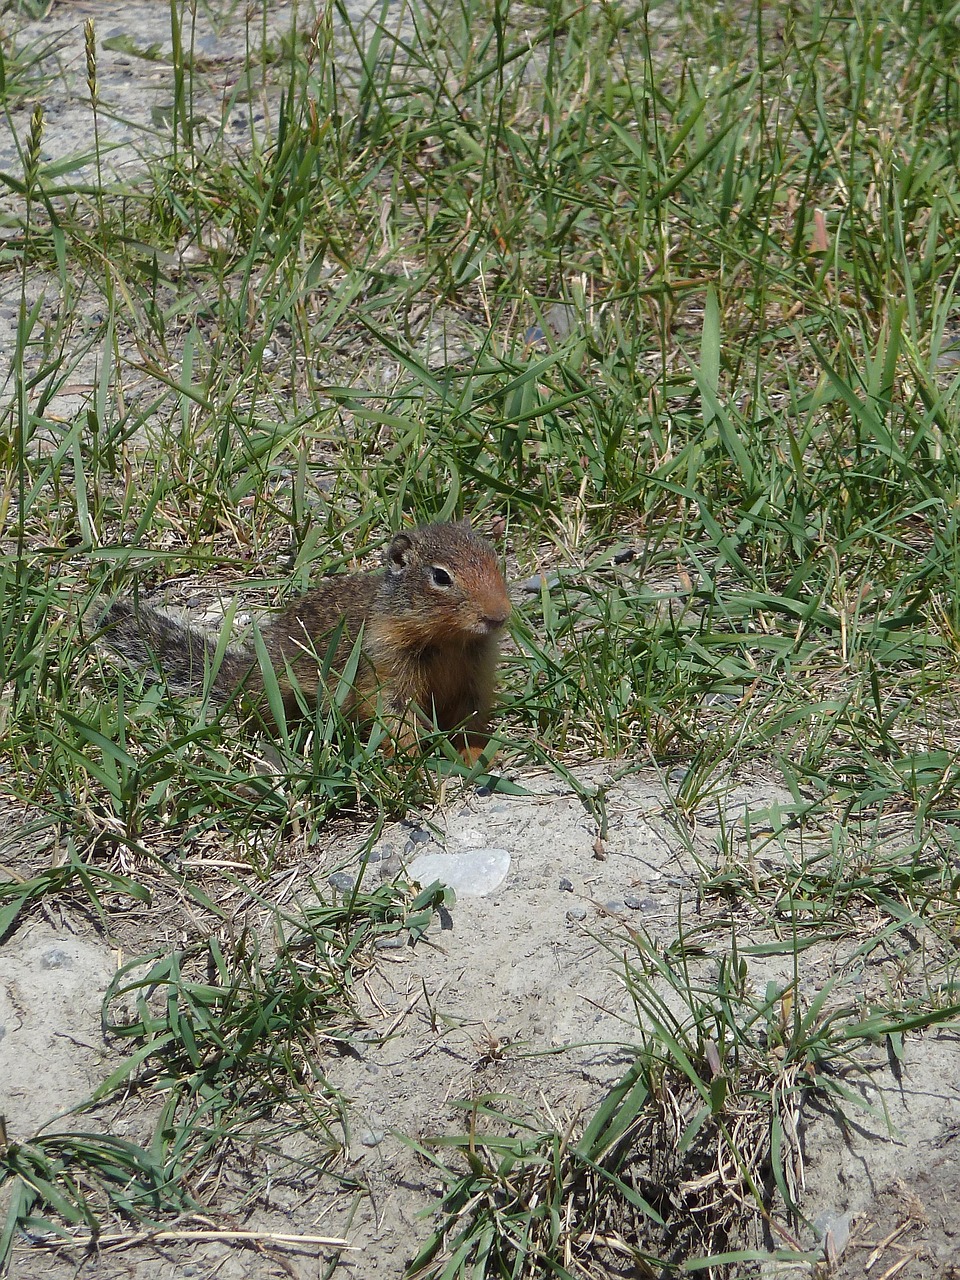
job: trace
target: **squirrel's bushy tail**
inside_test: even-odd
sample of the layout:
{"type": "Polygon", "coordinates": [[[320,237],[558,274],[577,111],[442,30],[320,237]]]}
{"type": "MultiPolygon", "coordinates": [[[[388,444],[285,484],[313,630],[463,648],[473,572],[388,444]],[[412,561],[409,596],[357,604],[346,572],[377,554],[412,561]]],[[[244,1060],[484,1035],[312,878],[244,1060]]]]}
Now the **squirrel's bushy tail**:
{"type": "MultiPolygon", "coordinates": [[[[148,606],[122,599],[114,602],[100,617],[99,624],[103,639],[109,646],[139,669],[159,666],[170,692],[178,696],[196,696],[203,693],[207,674],[214,664],[216,645],[210,638],[169,618],[148,606]]],[[[219,703],[227,701],[249,679],[257,664],[252,656],[227,649],[208,692],[212,700],[219,703]]]]}

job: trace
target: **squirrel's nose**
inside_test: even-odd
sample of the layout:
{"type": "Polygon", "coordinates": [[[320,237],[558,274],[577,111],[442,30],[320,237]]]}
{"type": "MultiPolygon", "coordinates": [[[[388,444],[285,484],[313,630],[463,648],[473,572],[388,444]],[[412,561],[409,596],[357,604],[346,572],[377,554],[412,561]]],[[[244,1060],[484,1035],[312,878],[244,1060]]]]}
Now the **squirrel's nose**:
{"type": "Polygon", "coordinates": [[[500,629],[508,619],[513,609],[508,599],[502,603],[498,603],[494,606],[488,608],[483,617],[483,622],[488,629],[492,631],[500,629]]]}

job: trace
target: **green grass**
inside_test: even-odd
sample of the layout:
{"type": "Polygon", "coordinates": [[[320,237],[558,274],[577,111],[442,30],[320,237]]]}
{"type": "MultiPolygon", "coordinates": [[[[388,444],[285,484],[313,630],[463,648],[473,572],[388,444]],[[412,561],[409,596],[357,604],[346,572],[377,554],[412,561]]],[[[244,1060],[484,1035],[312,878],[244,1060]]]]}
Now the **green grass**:
{"type": "MultiPolygon", "coordinates": [[[[308,850],[344,810],[378,822],[434,795],[455,767],[438,751],[402,776],[331,710],[287,737],[267,770],[229,715],[171,702],[153,682],[116,672],[93,644],[96,601],[186,578],[214,598],[262,607],[302,588],[319,573],[369,562],[401,523],[474,513],[496,524],[516,580],[546,569],[557,583],[521,597],[503,670],[503,770],[546,758],[562,776],[590,756],[614,756],[623,775],[654,764],[669,780],[677,833],[736,769],[762,759],[788,783],[796,804],[750,846],[779,841],[788,851],[770,873],[748,875],[732,846],[703,871],[701,893],[773,927],[789,918],[788,942],[856,936],[862,914],[877,913],[861,957],[911,927],[931,934],[917,990],[845,1016],[798,1010],[773,1063],[769,1049],[779,995],[760,1005],[680,969],[655,974],[684,997],[687,1021],[654,1020],[631,1071],[578,1137],[529,1119],[522,1137],[490,1134],[449,1172],[444,1230],[423,1246],[418,1275],[559,1275],[557,1217],[503,1205],[521,1167],[558,1215],[573,1194],[586,1222],[602,1199],[655,1223],[624,1191],[625,1146],[600,1141],[612,1107],[626,1131],[652,1139],[664,1079],[679,1081],[695,1124],[739,1160],[746,1199],[764,1203],[755,1168],[724,1127],[725,1089],[755,1101],[754,1141],[788,1210],[795,1206],[780,1166],[786,1098],[830,1085],[815,1064],[866,1041],[956,1016],[957,887],[960,414],[956,366],[960,124],[955,14],[926,0],[787,8],[679,3],[669,7],[412,1],[395,35],[392,10],[352,24],[339,4],[306,11],[280,40],[251,25],[225,102],[209,92],[187,9],[172,3],[170,50],[126,49],[171,64],[169,94],[142,132],[140,173],[112,169],[110,96],[98,80],[99,34],[87,30],[88,139],[74,156],[44,160],[42,96],[61,74],[45,45],[5,18],[0,103],[20,161],[1,176],[0,289],[18,313],[0,395],[0,732],[3,786],[60,833],[66,860],[37,859],[0,887],[0,935],[44,901],[79,894],[110,926],[105,894],[146,895],[153,848],[217,835],[250,871],[251,894],[279,863],[291,830],[308,850]],[[712,1036],[723,1068],[705,1085],[705,1045],[712,1036]]],[[[163,1153],[113,1149],[107,1137],[45,1138],[5,1153],[3,1171],[18,1184],[0,1253],[39,1209],[94,1228],[105,1210],[156,1221],[185,1207],[165,1192],[177,1161],[201,1161],[217,1141],[246,1141],[245,1123],[329,1126],[331,1116],[278,1115],[276,1100],[310,1055],[291,1041],[300,978],[291,960],[265,961],[234,937],[203,959],[216,981],[154,973],[170,1001],[122,1029],[137,1041],[136,1067],[176,1078],[163,1153]],[[235,1047],[278,982],[271,1099],[244,1093],[251,1050],[235,1047]],[[92,1197],[63,1191],[77,1160],[102,1170],[92,1197]]],[[[714,1230],[650,1236],[635,1256],[715,1256],[742,1247],[718,1218],[714,1230]]],[[[605,796],[580,789],[601,830],[605,796]]]]}

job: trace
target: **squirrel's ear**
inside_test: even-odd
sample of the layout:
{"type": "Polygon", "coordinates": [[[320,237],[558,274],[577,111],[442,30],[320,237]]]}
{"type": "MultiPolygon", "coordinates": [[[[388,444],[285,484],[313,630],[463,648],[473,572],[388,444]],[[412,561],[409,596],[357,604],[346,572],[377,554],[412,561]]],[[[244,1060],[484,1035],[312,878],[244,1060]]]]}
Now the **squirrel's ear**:
{"type": "Polygon", "coordinates": [[[463,516],[459,522],[462,528],[468,533],[473,533],[472,519],[468,516],[463,516]]]}
{"type": "Polygon", "coordinates": [[[409,561],[409,554],[413,546],[412,540],[405,534],[400,533],[394,537],[388,547],[385,555],[384,562],[389,572],[400,573],[408,567],[409,561]]]}

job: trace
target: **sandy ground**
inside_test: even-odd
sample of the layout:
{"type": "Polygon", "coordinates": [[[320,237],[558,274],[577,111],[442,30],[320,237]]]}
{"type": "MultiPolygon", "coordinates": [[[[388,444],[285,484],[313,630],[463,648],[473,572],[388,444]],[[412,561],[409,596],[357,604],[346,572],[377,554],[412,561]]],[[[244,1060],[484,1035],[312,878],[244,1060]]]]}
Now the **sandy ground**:
{"type": "MultiPolygon", "coordinates": [[[[330,1054],[326,1078],[350,1099],[343,1169],[364,1191],[356,1196],[281,1181],[242,1223],[249,1229],[346,1236],[354,1249],[340,1260],[343,1274],[397,1276],[425,1233],[424,1213],[436,1191],[435,1175],[404,1138],[421,1140],[463,1124],[453,1100],[482,1093],[504,1094],[565,1121],[588,1113],[627,1065],[640,1032],[634,1004],[623,982],[623,955],[636,956],[634,930],[665,946],[683,929],[699,931],[703,946],[694,968],[707,980],[729,948],[729,912],[722,900],[700,900],[695,889],[702,866],[715,862],[720,813],[728,830],[790,797],[772,782],[744,784],[698,812],[694,849],[683,848],[665,817],[669,807],[660,781],[639,775],[610,788],[610,830],[598,858],[596,824],[566,787],[547,777],[524,777],[532,797],[467,795],[419,823],[398,824],[383,834],[375,867],[387,874],[427,850],[454,854],[485,846],[507,850],[511,862],[504,882],[484,897],[461,896],[418,947],[385,952],[358,990],[361,1023],[350,1055],[330,1054]]],[[[899,1063],[879,1048],[856,1055],[866,1070],[850,1074],[848,1087],[862,1096],[863,1109],[846,1106],[846,1121],[812,1098],[800,1116],[802,1200],[806,1220],[850,1230],[840,1274],[860,1275],[871,1250],[879,1247],[876,1275],[900,1261],[904,1277],[947,1277],[960,1262],[957,1205],[960,1102],[954,1034],[907,1038],[899,1063]]],[[[90,923],[73,914],[62,922],[33,916],[11,935],[0,953],[3,1000],[0,1076],[9,1137],[23,1138],[83,1099],[118,1059],[100,1032],[100,1000],[121,956],[90,923]]],[[[141,1247],[81,1264],[79,1275],[321,1275],[319,1258],[296,1250],[254,1253],[220,1244],[173,1244],[158,1252],[141,1247]]],[[[797,997],[808,1005],[828,981],[836,981],[828,1012],[882,978],[857,968],[852,938],[845,951],[832,942],[800,952],[797,997]]],[[[750,956],[748,981],[758,991],[792,982],[794,959],[788,954],[750,956]]],[[[74,1274],[83,1254],[55,1258],[22,1248],[13,1274],[32,1277],[74,1274]]],[[[740,948],[771,941],[771,931],[745,913],[736,928],[740,948]]],[[[116,1131],[143,1140],[148,1117],[121,1109],[116,1131]]],[[[342,875],[351,862],[338,835],[323,869],[342,875]]],[[[796,1236],[805,1248],[817,1247],[813,1231],[801,1225],[796,1236]]],[[[155,943],[157,926],[145,909],[142,933],[155,943]]],[[[125,919],[124,937],[137,938],[136,916],[125,919]]],[[[583,780],[603,779],[600,767],[583,780]]]]}

